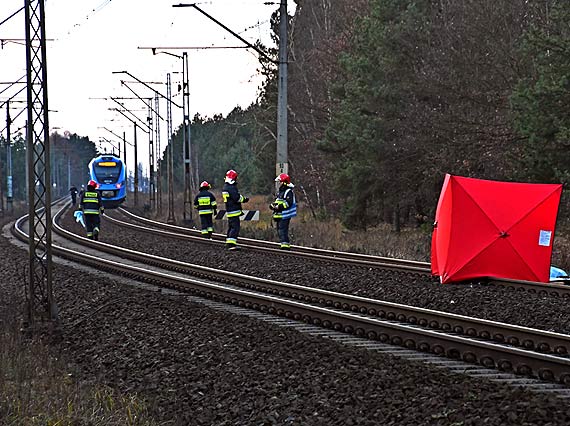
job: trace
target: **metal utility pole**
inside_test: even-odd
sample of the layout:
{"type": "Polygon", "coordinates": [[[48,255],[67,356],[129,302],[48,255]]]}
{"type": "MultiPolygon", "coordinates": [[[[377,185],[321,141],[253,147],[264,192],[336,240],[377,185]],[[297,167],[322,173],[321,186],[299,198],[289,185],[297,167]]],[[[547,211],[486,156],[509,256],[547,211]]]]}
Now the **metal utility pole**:
{"type": "Polygon", "coordinates": [[[7,112],[6,110],[7,133],[7,137],[6,141],[7,145],[7,210],[12,212],[13,206],[13,194],[12,167],[11,144],[11,125],[12,121],[10,115],[10,100],[6,100],[6,104],[7,112]]]}
{"type": "Polygon", "coordinates": [[[155,191],[156,187],[155,182],[155,162],[153,132],[152,101],[150,97],[147,101],[148,103],[148,115],[147,119],[149,127],[149,202],[151,210],[154,210],[156,207],[156,196],[155,191]]]}
{"type": "Polygon", "coordinates": [[[288,19],[287,12],[287,0],[281,0],[280,6],[279,43],[279,66],[278,89],[277,127],[277,147],[276,170],[276,174],[288,173],[288,137],[287,128],[288,124],[287,113],[287,74],[288,70],[287,55],[287,23],[288,19]]]}
{"type": "Polygon", "coordinates": [[[168,212],[167,223],[171,224],[175,224],[176,222],[174,214],[173,185],[174,178],[173,167],[173,151],[172,128],[172,119],[171,96],[171,82],[170,73],[167,73],[167,114],[168,154],[168,161],[169,165],[168,170],[168,212]]]}
{"type": "Polygon", "coordinates": [[[28,327],[41,320],[54,320],[57,316],[57,308],[53,297],[52,278],[51,200],[50,165],[49,166],[50,153],[48,111],[47,76],[44,0],[25,0],[26,46],[28,132],[27,137],[27,148],[29,212],[29,285],[27,293],[27,319],[28,327]]]}
{"type": "Polygon", "coordinates": [[[68,189],[71,188],[71,160],[69,154],[69,152],[66,153],[67,161],[67,187],[68,189]]]}
{"type": "Polygon", "coordinates": [[[123,140],[123,161],[126,167],[127,161],[127,143],[126,138],[125,131],[123,131],[122,142],[123,140]]]}
{"type": "Polygon", "coordinates": [[[124,147],[123,154],[123,159],[125,170],[125,175],[126,195],[128,192],[129,188],[129,184],[127,162],[127,146],[126,133],[124,130],[123,133],[122,137],[123,143],[123,149],[124,147]]]}
{"type": "MultiPolygon", "coordinates": [[[[253,48],[270,60],[272,60],[256,47],[250,44],[235,33],[231,33],[248,45],[246,46],[200,46],[178,47],[139,47],[139,49],[150,49],[154,55],[161,53],[181,59],[183,62],[183,156],[184,164],[184,200],[183,221],[192,223],[193,201],[192,191],[198,186],[199,178],[199,174],[198,157],[195,145],[192,145],[191,140],[189,89],[189,75],[188,56],[187,52],[183,52],[183,56],[177,55],[163,50],[172,49],[187,49],[191,50],[220,49],[253,48]]],[[[187,7],[191,5],[175,5],[172,7],[187,7]]],[[[211,20],[213,18],[206,14],[211,20]]],[[[217,21],[218,25],[223,25],[217,21]]]]}
{"type": "MultiPolygon", "coordinates": [[[[124,86],[140,100],[144,102],[148,109],[147,123],[145,124],[148,129],[149,139],[149,203],[152,210],[156,207],[156,196],[155,192],[156,186],[155,181],[154,158],[153,127],[152,111],[155,113],[157,123],[160,119],[164,119],[160,115],[157,110],[153,109],[152,104],[152,98],[146,98],[144,99],[128,86],[125,81],[121,80],[121,85],[124,86]]],[[[127,71],[113,71],[112,74],[126,74],[135,80],[139,83],[152,90],[156,96],[166,97],[143,81],[142,81],[127,71]]],[[[180,106],[173,102],[176,106],[180,107],[180,106]]],[[[116,102],[118,102],[115,99],[111,98],[116,102]]]]}
{"type": "Polygon", "coordinates": [[[192,150],[191,139],[191,131],[189,113],[190,115],[189,96],[189,80],[188,57],[187,52],[183,52],[183,82],[182,86],[183,94],[183,145],[184,167],[184,200],[183,219],[185,222],[192,221],[192,212],[193,208],[192,203],[192,188],[197,188],[198,172],[198,163],[192,150]],[[193,157],[195,165],[191,165],[193,157]]]}
{"type": "MultiPolygon", "coordinates": [[[[137,120],[141,122],[145,126],[148,128],[147,124],[134,115],[131,111],[127,109],[123,110],[115,108],[112,109],[119,113],[133,124],[134,128],[134,205],[137,206],[138,204],[138,156],[137,133],[137,120]],[[133,117],[129,117],[124,111],[128,112],[133,117]]],[[[148,133],[148,131],[141,127],[144,132],[148,133]]],[[[124,104],[120,106],[124,108],[124,104]]],[[[113,98],[110,99],[114,100],[113,98]]],[[[126,155],[126,148],[125,153],[126,155]]]]}
{"type": "MultiPolygon", "coordinates": [[[[277,62],[279,67],[278,92],[277,119],[277,147],[276,170],[277,174],[284,173],[288,173],[287,142],[288,138],[287,131],[287,50],[287,24],[288,20],[287,11],[287,0],[280,0],[280,20],[279,61],[277,62]]],[[[187,4],[181,3],[171,7],[192,7],[211,20],[265,58],[271,62],[276,63],[272,58],[256,46],[252,44],[200,8],[194,3],[187,4]]]]}
{"type": "MultiPolygon", "coordinates": [[[[156,171],[157,175],[157,211],[158,215],[162,215],[162,195],[161,168],[162,167],[158,166],[156,171]]],[[[160,157],[161,153],[160,136],[160,120],[156,117],[155,133],[157,160],[157,164],[159,164],[160,157]]],[[[155,110],[157,117],[159,113],[159,96],[155,91],[155,110]]]]}
{"type": "Polygon", "coordinates": [[[133,122],[134,128],[134,162],[135,166],[134,173],[134,206],[138,206],[138,160],[137,137],[137,124],[134,120],[133,122]]]}

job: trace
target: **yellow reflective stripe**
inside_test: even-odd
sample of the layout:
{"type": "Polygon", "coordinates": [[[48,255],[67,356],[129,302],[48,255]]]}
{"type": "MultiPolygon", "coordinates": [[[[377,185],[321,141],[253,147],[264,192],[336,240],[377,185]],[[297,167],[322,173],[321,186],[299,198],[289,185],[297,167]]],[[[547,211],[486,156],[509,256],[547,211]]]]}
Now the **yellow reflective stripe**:
{"type": "Polygon", "coordinates": [[[222,196],[225,203],[227,203],[228,200],[230,195],[228,192],[222,192],[222,196]]]}
{"type": "Polygon", "coordinates": [[[227,212],[226,215],[228,217],[233,217],[240,216],[242,212],[241,211],[238,211],[234,212],[227,212]]]}

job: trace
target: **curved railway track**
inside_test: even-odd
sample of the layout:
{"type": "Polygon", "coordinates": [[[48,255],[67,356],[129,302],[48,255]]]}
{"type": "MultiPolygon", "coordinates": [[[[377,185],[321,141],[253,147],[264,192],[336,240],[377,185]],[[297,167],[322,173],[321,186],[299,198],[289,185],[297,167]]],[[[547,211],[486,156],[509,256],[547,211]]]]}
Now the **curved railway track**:
{"type": "MultiPolygon", "coordinates": [[[[300,246],[292,245],[292,251],[286,252],[279,250],[279,244],[267,241],[240,237],[240,246],[248,249],[266,252],[271,251],[277,252],[281,255],[295,256],[322,262],[331,262],[354,266],[391,270],[414,275],[431,276],[431,266],[429,262],[424,262],[347,252],[343,252],[300,246]]],[[[120,212],[130,219],[145,226],[135,224],[112,217],[106,216],[105,218],[118,225],[139,231],[172,238],[176,238],[208,244],[222,244],[225,240],[225,234],[213,234],[213,241],[205,240],[197,230],[156,221],[136,215],[123,208],[118,208],[120,212]]],[[[497,278],[476,280],[476,283],[505,287],[512,291],[527,291],[531,294],[535,294],[539,296],[550,296],[566,298],[570,298],[570,286],[556,283],[547,283],[497,278]]]]}
{"type": "MultiPolygon", "coordinates": [[[[410,350],[463,361],[469,363],[570,386],[570,336],[566,335],[387,302],[252,277],[158,257],[83,238],[61,228],[57,222],[64,212],[65,207],[53,215],[53,229],[58,238],[53,247],[53,254],[120,275],[186,292],[218,302],[256,310],[264,314],[274,315],[339,332],[378,342],[401,346],[410,350]],[[58,246],[57,242],[76,245],[74,248],[58,246]]],[[[28,240],[23,227],[25,217],[14,223],[13,232],[20,240],[28,240]]]]}
{"type": "MultiPolygon", "coordinates": [[[[408,273],[430,274],[430,263],[360,254],[356,253],[342,252],[292,245],[293,251],[285,252],[279,249],[279,243],[240,237],[240,247],[250,250],[268,252],[268,251],[290,256],[296,256],[317,261],[333,262],[357,266],[390,269],[408,273]]],[[[207,244],[225,244],[225,235],[214,233],[212,240],[207,240],[202,237],[199,231],[187,228],[155,221],[135,215],[120,207],[119,211],[126,216],[142,225],[135,224],[117,219],[111,216],[104,217],[118,225],[145,232],[166,236],[185,239],[207,244]]]]}

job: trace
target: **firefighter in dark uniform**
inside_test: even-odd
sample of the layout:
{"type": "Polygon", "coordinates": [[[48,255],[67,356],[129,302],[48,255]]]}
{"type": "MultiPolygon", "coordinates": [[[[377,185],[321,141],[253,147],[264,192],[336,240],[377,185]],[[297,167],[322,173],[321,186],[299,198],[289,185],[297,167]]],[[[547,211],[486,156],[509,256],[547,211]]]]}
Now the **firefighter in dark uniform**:
{"type": "Polygon", "coordinates": [[[201,235],[211,239],[213,231],[213,217],[217,212],[217,205],[215,196],[210,192],[211,186],[207,181],[204,181],[200,184],[199,191],[194,200],[194,206],[198,211],[201,223],[201,235]]]}
{"type": "Polygon", "coordinates": [[[222,192],[223,200],[226,206],[226,215],[228,219],[228,229],[226,241],[226,248],[229,250],[238,250],[237,241],[239,236],[240,226],[240,217],[243,213],[241,203],[247,203],[250,199],[240,194],[236,183],[238,175],[236,171],[230,169],[226,174],[224,186],[222,192]]]}
{"type": "Polygon", "coordinates": [[[71,186],[69,190],[71,198],[72,206],[76,207],[75,206],[77,201],[77,197],[78,191],[76,187],[75,186],[71,186]]]}
{"type": "Polygon", "coordinates": [[[270,209],[273,210],[273,219],[276,223],[276,225],[280,242],[280,249],[285,250],[290,250],[289,227],[291,218],[297,216],[296,202],[295,195],[293,191],[294,186],[291,182],[290,176],[288,174],[282,173],[274,180],[280,183],[276,199],[273,203],[270,204],[270,209]]]}
{"type": "Polygon", "coordinates": [[[80,206],[84,216],[85,226],[87,233],[87,237],[91,239],[98,240],[100,229],[100,215],[104,213],[104,209],[100,192],[97,189],[97,183],[91,179],[87,185],[87,190],[81,193],[80,202],[80,206]]]}

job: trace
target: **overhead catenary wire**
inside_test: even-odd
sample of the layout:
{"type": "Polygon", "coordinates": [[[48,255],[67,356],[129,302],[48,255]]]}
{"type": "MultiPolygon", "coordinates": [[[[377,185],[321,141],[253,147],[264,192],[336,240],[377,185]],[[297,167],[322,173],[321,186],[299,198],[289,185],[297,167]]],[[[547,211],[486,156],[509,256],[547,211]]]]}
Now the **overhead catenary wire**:
{"type": "MultiPolygon", "coordinates": [[[[11,88],[13,85],[18,83],[21,82],[22,79],[26,78],[26,75],[24,75],[24,76],[15,82],[14,82],[9,86],[1,91],[0,90],[0,95],[11,88]]],[[[27,88],[27,86],[23,86],[22,89],[21,89],[13,96],[11,97],[14,97],[20,93],[27,88]]],[[[23,83],[25,83],[24,81],[23,83]]]]}
{"type": "Polygon", "coordinates": [[[9,20],[15,16],[20,12],[24,10],[25,6],[22,6],[20,9],[13,13],[7,18],[0,22],[0,26],[5,23],[9,20]]]}
{"type": "Polygon", "coordinates": [[[137,82],[142,84],[164,99],[165,99],[170,102],[174,105],[179,108],[182,108],[182,106],[174,102],[166,96],[164,95],[160,92],[153,88],[143,81],[142,81],[127,71],[114,71],[111,73],[116,74],[125,74],[136,80],[137,82]]]}
{"type": "MultiPolygon", "coordinates": [[[[144,102],[147,100],[152,99],[150,98],[143,98],[140,96],[132,89],[127,85],[125,81],[121,80],[121,84],[124,86],[140,100],[144,102]]],[[[151,111],[155,113],[158,117],[159,118],[164,121],[164,119],[151,105],[150,107],[151,111]]]]}

